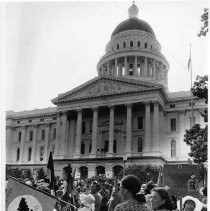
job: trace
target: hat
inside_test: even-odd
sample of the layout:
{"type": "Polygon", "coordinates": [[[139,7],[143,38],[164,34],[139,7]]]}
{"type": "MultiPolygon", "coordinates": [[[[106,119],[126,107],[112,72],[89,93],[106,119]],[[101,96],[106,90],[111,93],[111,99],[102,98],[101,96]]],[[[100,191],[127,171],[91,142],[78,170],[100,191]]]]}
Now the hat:
{"type": "MultiPolygon", "coordinates": [[[[203,206],[202,204],[198,199],[191,196],[186,196],[182,198],[182,207],[187,200],[191,200],[195,202],[195,207],[194,211],[201,211],[201,210],[203,206]]],[[[177,207],[179,211],[180,209],[180,201],[181,200],[177,201],[177,207]]]]}
{"type": "Polygon", "coordinates": [[[91,194],[87,194],[87,195],[83,193],[81,194],[80,195],[80,200],[83,205],[89,208],[93,211],[94,211],[95,207],[94,202],[95,204],[95,199],[93,195],[91,194]]]}

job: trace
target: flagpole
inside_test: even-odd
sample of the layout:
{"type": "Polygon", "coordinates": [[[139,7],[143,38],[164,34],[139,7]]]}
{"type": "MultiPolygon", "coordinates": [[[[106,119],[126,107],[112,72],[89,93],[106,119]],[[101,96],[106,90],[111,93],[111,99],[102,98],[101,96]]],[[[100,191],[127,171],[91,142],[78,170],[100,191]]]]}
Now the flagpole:
{"type": "Polygon", "coordinates": [[[191,42],[190,45],[190,64],[191,62],[190,67],[191,82],[191,127],[193,127],[194,123],[193,118],[194,118],[193,103],[193,97],[192,86],[193,88],[192,83],[192,65],[191,50],[191,42]]]}

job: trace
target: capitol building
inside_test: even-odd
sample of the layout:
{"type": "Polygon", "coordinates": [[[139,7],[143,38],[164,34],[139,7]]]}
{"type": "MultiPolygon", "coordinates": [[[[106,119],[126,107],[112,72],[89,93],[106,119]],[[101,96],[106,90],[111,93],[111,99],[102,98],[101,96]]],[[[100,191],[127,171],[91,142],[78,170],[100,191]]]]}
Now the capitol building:
{"type": "Polygon", "coordinates": [[[6,115],[6,166],[10,169],[18,167],[23,170],[30,168],[34,175],[40,167],[46,167],[50,151],[53,153],[55,175],[61,176],[63,168],[69,164],[79,173],[81,178],[89,178],[96,175],[105,174],[109,177],[116,175],[123,167],[126,160],[126,165],[143,164],[161,165],[174,163],[181,164],[187,163],[189,158],[188,154],[189,148],[183,140],[186,129],[189,129],[192,123],[197,123],[204,127],[205,123],[200,113],[207,107],[204,100],[193,98],[193,119],[191,109],[191,91],[169,92],[168,87],[168,73],[170,69],[166,58],[161,52],[161,47],[151,26],[146,22],[138,18],[138,9],[134,2],[128,10],[129,18],[118,24],[111,34],[111,38],[105,48],[105,54],[98,60],[97,69],[98,76],[71,90],[59,95],[51,100],[55,107],[18,112],[8,111],[6,115]]]}

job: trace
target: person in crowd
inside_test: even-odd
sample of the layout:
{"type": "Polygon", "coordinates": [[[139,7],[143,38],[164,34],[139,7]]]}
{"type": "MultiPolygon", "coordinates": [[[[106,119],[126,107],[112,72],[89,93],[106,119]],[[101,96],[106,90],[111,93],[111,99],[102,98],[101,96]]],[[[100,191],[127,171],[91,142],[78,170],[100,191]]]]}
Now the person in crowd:
{"type": "Polygon", "coordinates": [[[140,192],[141,184],[139,180],[136,176],[132,175],[128,175],[122,178],[120,185],[120,192],[123,198],[124,202],[119,204],[115,207],[114,211],[148,211],[150,210],[148,206],[144,203],[146,202],[145,197],[144,195],[139,193],[140,192]]]}
{"type": "Polygon", "coordinates": [[[152,209],[151,196],[151,191],[157,186],[152,182],[154,181],[149,181],[144,188],[145,188],[144,191],[146,202],[148,206],[152,209]]]}
{"type": "Polygon", "coordinates": [[[169,197],[171,197],[171,201],[173,208],[173,210],[177,210],[177,200],[176,196],[172,195],[169,197]]]}
{"type": "MultiPolygon", "coordinates": [[[[203,205],[197,198],[190,196],[185,196],[182,200],[182,210],[185,211],[201,211],[203,207],[203,205]]],[[[180,201],[178,201],[177,204],[178,210],[180,210],[180,201]]]]}
{"type": "Polygon", "coordinates": [[[91,190],[91,194],[94,196],[95,200],[95,211],[100,211],[100,209],[102,198],[101,194],[99,192],[101,188],[99,182],[95,181],[93,181],[90,188],[91,190]]]}
{"type": "Polygon", "coordinates": [[[91,194],[86,194],[82,193],[83,194],[80,194],[79,198],[81,205],[81,209],[80,207],[78,211],[94,211],[95,209],[95,199],[93,195],[91,194]]]}
{"type": "Polygon", "coordinates": [[[103,182],[101,185],[101,190],[98,192],[101,194],[102,198],[100,209],[100,211],[107,211],[108,209],[108,205],[107,204],[109,200],[109,191],[105,188],[105,184],[103,182]]]}
{"type": "Polygon", "coordinates": [[[165,211],[169,211],[173,210],[173,207],[170,196],[168,192],[165,188],[159,187],[157,187],[153,189],[152,188],[151,195],[152,209],[156,211],[160,210],[165,211]]]}
{"type": "Polygon", "coordinates": [[[202,196],[201,202],[205,205],[207,204],[207,187],[202,187],[199,191],[202,196]]]}
{"type": "Polygon", "coordinates": [[[112,190],[111,196],[108,202],[108,211],[114,211],[115,207],[119,204],[123,202],[123,199],[120,193],[119,194],[120,185],[119,183],[119,188],[118,186],[116,191],[114,186],[112,190]]]}

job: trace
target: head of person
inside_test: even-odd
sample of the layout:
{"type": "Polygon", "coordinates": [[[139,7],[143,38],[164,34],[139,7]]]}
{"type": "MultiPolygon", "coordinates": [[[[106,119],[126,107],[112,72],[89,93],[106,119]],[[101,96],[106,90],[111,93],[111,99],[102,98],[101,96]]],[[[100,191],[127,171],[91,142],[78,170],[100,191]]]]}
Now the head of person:
{"type": "Polygon", "coordinates": [[[100,185],[97,181],[93,181],[90,188],[91,190],[92,195],[93,194],[98,192],[100,189],[100,185]]]}
{"type": "Polygon", "coordinates": [[[82,206],[87,207],[92,211],[94,210],[95,204],[95,199],[93,195],[91,194],[86,194],[82,193],[81,195],[80,193],[79,199],[82,206]]]}
{"type": "Polygon", "coordinates": [[[191,199],[189,199],[185,201],[183,205],[183,210],[188,211],[193,211],[195,209],[196,205],[195,201],[191,199]]]}
{"type": "Polygon", "coordinates": [[[172,210],[173,208],[173,207],[170,196],[168,192],[165,188],[159,187],[157,187],[153,189],[152,188],[151,195],[152,209],[154,210],[159,209],[172,210]]]}
{"type": "Polygon", "coordinates": [[[144,203],[146,202],[145,197],[144,195],[140,193],[141,185],[140,181],[137,176],[132,175],[128,175],[122,178],[120,185],[120,192],[124,200],[126,200],[131,199],[131,198],[136,200],[140,203],[144,203]]]}
{"type": "Polygon", "coordinates": [[[157,186],[152,182],[154,181],[150,181],[146,184],[145,188],[144,192],[145,190],[145,195],[150,194],[151,194],[152,189],[153,189],[157,186]]]}

